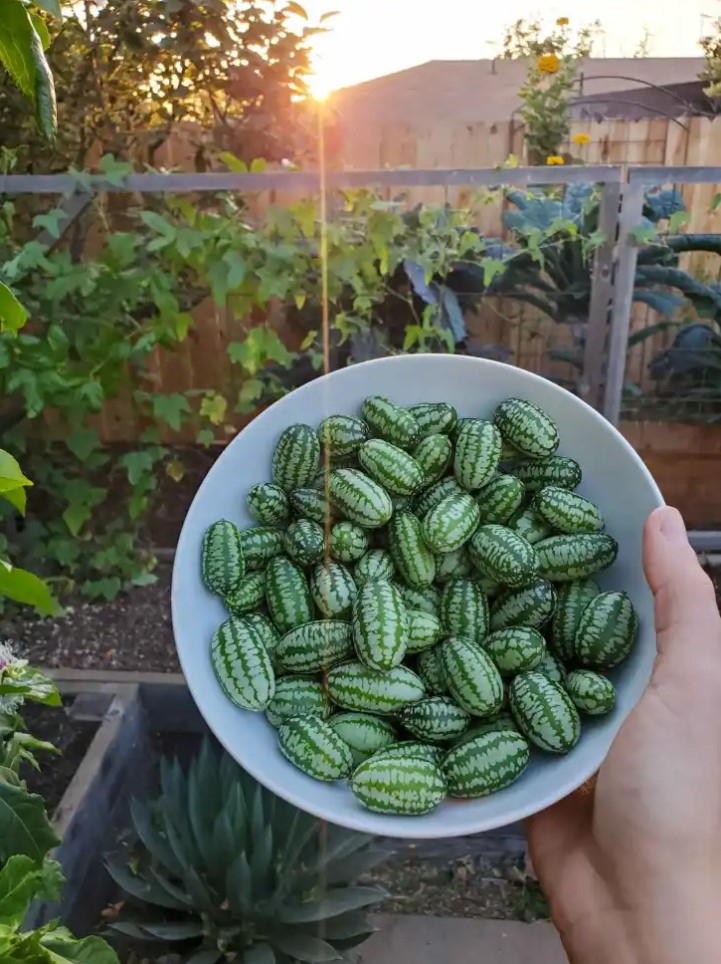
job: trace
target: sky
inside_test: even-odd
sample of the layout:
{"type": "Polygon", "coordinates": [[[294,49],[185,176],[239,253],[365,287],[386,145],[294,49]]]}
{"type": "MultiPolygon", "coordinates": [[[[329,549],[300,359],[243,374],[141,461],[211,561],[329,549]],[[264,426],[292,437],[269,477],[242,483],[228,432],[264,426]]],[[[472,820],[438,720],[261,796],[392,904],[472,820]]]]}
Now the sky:
{"type": "Polygon", "coordinates": [[[518,19],[540,17],[552,23],[557,17],[568,16],[580,26],[595,19],[601,19],[605,36],[596,55],[613,57],[633,56],[646,27],[650,30],[649,56],[695,56],[699,54],[698,39],[715,18],[721,16],[721,0],[602,0],[552,0],[535,4],[520,0],[345,0],[300,0],[312,20],[331,9],[339,11],[338,16],[327,22],[332,32],[315,39],[317,88],[331,90],[436,59],[480,59],[496,55],[506,25],[518,19]]]}

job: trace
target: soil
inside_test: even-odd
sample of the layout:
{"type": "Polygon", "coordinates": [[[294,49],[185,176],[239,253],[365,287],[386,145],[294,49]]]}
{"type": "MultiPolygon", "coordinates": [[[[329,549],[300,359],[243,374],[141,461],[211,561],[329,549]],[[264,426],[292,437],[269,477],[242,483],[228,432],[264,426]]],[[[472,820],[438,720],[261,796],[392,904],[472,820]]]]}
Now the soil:
{"type": "Polygon", "coordinates": [[[23,708],[22,713],[28,732],[38,739],[52,743],[57,750],[57,754],[38,751],[37,755],[40,766],[38,771],[27,763],[23,768],[22,775],[31,791],[44,797],[48,811],[52,813],[62,798],[92,740],[97,728],[96,723],[75,721],[68,716],[66,705],[59,707],[51,707],[29,704],[23,708]]]}

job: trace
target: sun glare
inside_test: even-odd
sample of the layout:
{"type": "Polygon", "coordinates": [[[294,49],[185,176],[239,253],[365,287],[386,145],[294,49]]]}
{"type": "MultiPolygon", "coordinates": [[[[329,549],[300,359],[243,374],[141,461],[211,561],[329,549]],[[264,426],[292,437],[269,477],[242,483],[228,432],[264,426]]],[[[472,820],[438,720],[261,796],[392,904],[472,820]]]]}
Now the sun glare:
{"type": "Polygon", "coordinates": [[[313,99],[318,102],[322,102],[326,100],[332,92],[333,88],[325,77],[318,74],[314,74],[308,78],[308,89],[313,99]]]}

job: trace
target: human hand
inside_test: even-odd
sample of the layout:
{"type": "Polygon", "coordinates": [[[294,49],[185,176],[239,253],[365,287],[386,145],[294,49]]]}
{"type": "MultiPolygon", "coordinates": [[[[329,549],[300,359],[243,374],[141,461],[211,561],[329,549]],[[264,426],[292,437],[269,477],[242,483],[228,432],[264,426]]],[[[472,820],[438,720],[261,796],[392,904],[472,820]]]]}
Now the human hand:
{"type": "Polygon", "coordinates": [[[664,506],[651,513],[644,531],[644,568],[654,596],[658,653],[649,687],[620,730],[592,788],[579,791],[528,821],[529,846],[534,867],[550,905],[551,913],[572,964],[714,964],[721,961],[721,929],[718,906],[721,881],[721,623],[712,584],[700,566],[688,540],[682,519],[677,510],[664,506]]]}

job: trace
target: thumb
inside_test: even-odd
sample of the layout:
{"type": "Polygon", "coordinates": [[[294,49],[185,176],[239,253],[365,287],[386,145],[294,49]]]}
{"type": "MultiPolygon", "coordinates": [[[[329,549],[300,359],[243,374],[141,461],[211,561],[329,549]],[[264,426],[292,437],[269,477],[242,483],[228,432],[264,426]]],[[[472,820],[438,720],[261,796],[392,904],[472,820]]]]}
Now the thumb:
{"type": "Polygon", "coordinates": [[[701,567],[688,539],[683,519],[676,509],[664,506],[653,511],[647,520],[644,532],[644,566],[647,580],[654,596],[658,652],[662,658],[674,659],[679,655],[687,662],[690,651],[700,656],[707,655],[712,659],[721,661],[721,624],[713,584],[701,567]]]}

